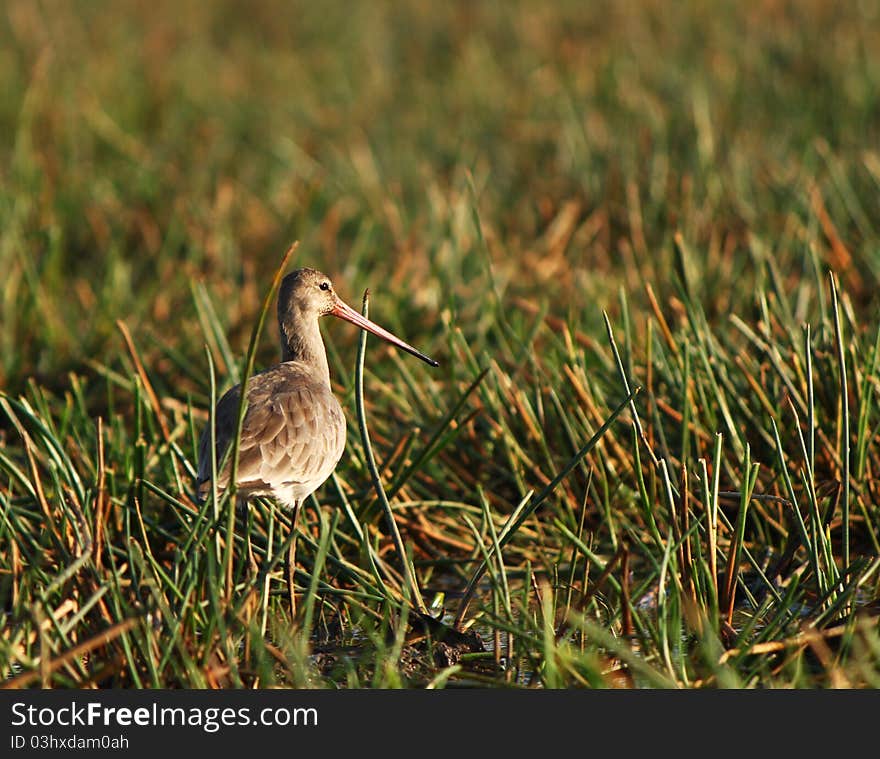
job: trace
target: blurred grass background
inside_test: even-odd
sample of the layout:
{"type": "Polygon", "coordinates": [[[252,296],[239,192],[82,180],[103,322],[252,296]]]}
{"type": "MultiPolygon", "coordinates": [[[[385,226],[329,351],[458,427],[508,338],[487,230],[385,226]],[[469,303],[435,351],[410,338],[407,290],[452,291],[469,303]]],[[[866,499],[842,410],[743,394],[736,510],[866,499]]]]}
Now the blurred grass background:
{"type": "Polygon", "coordinates": [[[453,306],[457,323],[479,330],[485,280],[468,209],[467,171],[472,173],[497,287],[599,326],[596,304],[613,309],[618,284],[638,301],[643,280],[651,282],[662,302],[671,292],[672,234],[679,229],[694,249],[709,252],[693,261],[707,308],[718,315],[752,310],[754,287],[770,259],[784,279],[814,275],[814,265],[835,266],[852,296],[875,308],[878,268],[874,206],[878,175],[878,10],[870,1],[840,5],[816,0],[802,3],[529,3],[252,3],[7,3],[0,19],[0,127],[7,136],[2,151],[2,385],[17,392],[28,375],[55,386],[86,357],[109,357],[118,347],[114,323],[119,317],[177,347],[195,365],[202,359],[189,283],[202,280],[222,301],[233,344],[240,349],[273,266],[291,239],[302,240],[301,257],[339,279],[351,299],[362,285],[392,284],[400,309],[413,308],[409,337],[424,344],[440,308],[453,306]],[[844,258],[821,234],[815,190],[850,255],[844,258]],[[370,272],[366,281],[353,281],[355,271],[370,272]]]}
{"type": "MultiPolygon", "coordinates": [[[[83,462],[69,464],[87,481],[99,472],[88,425],[103,416],[119,459],[110,498],[129,505],[139,475],[172,492],[177,463],[158,437],[158,417],[145,419],[135,367],[116,320],[124,321],[184,456],[210,401],[205,342],[209,343],[223,386],[231,381],[277,264],[291,240],[300,240],[296,264],[320,267],[354,306],[363,287],[373,288],[371,316],[444,364],[434,375],[373,348],[367,394],[377,416],[382,457],[405,463],[412,439],[424,440],[485,366],[497,384],[466,403],[461,428],[451,423],[441,456],[423,468],[413,497],[466,501],[479,514],[483,497],[504,515],[532,488],[541,488],[624,397],[601,315],[608,311],[631,383],[648,386],[640,403],[662,456],[683,467],[712,454],[713,433],[726,432],[725,476],[739,472],[747,442],[772,472],[759,488],[787,498],[770,421],[781,423],[783,440],[799,449],[786,398],[794,396],[802,418],[810,406],[827,429],[810,475],[840,483],[842,427],[828,272],[838,277],[853,401],[852,434],[861,510],[853,506],[853,550],[871,559],[877,551],[873,478],[880,222],[880,2],[553,2],[148,2],[8,2],[0,13],[0,167],[0,389],[11,399],[26,391],[61,445],[82,445],[83,462]],[[816,407],[803,370],[808,357],[798,333],[805,321],[815,326],[816,407]],[[152,433],[156,443],[138,471],[127,445],[152,433]]],[[[587,527],[596,531],[596,552],[612,556],[623,531],[647,529],[638,509],[638,462],[625,427],[599,457],[597,485],[584,464],[555,514],[577,530],[576,507],[593,491],[587,527]]],[[[337,387],[348,393],[356,334],[335,324],[326,329],[337,387]]],[[[784,549],[783,515],[767,507],[748,532],[761,545],[784,549]]],[[[446,552],[479,554],[472,534],[453,519],[436,527],[446,552]]],[[[24,471],[26,458],[14,423],[0,422],[0,449],[24,471]]],[[[573,548],[548,517],[529,538],[567,555],[573,548]]],[[[6,507],[31,508],[15,474],[7,474],[6,507]]],[[[270,325],[257,357],[258,368],[276,361],[275,326],[270,325]]],[[[351,494],[367,487],[361,464],[341,473],[351,494]]],[[[510,561],[554,564],[521,544],[510,561]]],[[[6,545],[7,578],[21,579],[14,549],[6,545]]],[[[11,620],[20,600],[6,583],[11,620]]],[[[553,669],[544,684],[571,684],[553,669]]]]}

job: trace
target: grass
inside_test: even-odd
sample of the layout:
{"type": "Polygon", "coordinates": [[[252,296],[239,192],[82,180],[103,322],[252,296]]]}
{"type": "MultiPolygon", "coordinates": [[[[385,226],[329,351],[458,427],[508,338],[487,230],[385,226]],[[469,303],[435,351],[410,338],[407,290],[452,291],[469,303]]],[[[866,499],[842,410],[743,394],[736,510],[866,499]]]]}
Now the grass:
{"type": "Polygon", "coordinates": [[[0,16],[0,127],[15,138],[0,147],[0,602],[0,671],[7,687],[479,687],[871,688],[880,686],[880,509],[878,505],[880,186],[880,20],[871,3],[612,3],[358,4],[210,3],[36,3],[11,0],[0,16]],[[341,323],[325,324],[332,379],[350,421],[346,456],[300,517],[297,620],[290,620],[282,576],[290,516],[265,501],[238,515],[231,499],[194,499],[195,448],[213,398],[244,375],[252,336],[256,369],[277,361],[276,327],[253,331],[283,253],[297,239],[292,264],[321,267],[351,303],[369,286],[372,317],[442,363],[436,370],[370,340],[358,355],[356,331],[341,323]],[[404,564],[373,482],[379,482],[407,554],[404,564]],[[437,625],[413,610],[410,571],[437,625]]]}

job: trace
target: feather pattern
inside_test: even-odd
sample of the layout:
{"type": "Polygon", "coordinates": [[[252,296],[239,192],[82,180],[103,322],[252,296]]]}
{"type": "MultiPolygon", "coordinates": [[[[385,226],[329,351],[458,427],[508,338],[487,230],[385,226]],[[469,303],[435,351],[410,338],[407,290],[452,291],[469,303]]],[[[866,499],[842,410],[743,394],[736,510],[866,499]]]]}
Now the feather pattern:
{"type": "MultiPolygon", "coordinates": [[[[290,506],[310,494],[328,478],[341,458],[345,446],[346,423],[342,408],[328,386],[307,364],[289,360],[251,377],[247,385],[247,407],[242,427],[237,475],[239,495],[243,496],[272,496],[290,506]]],[[[241,386],[237,385],[226,392],[218,403],[215,411],[217,462],[221,465],[235,433],[241,386]]],[[[211,469],[211,429],[207,426],[200,439],[198,482],[200,495],[204,497],[210,490],[211,469]]],[[[218,488],[227,488],[231,462],[227,461],[218,475],[218,488]]]]}

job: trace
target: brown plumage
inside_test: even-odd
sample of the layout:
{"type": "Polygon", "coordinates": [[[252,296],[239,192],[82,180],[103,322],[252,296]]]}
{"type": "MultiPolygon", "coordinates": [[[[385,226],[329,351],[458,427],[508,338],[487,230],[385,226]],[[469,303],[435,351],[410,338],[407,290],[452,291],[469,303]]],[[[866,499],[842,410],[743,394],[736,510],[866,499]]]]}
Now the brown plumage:
{"type": "MultiPolygon", "coordinates": [[[[269,496],[288,508],[293,508],[327,479],[340,459],[345,446],[346,424],[341,406],[330,391],[329,380],[325,383],[313,368],[299,361],[287,361],[253,376],[248,383],[248,408],[243,422],[237,476],[238,497],[269,496]]],[[[222,397],[216,408],[218,462],[222,461],[235,431],[241,388],[238,384],[222,397]]],[[[204,497],[210,490],[211,465],[210,452],[210,428],[206,428],[200,443],[199,492],[204,497]]],[[[230,467],[229,463],[218,475],[218,486],[222,491],[228,484],[230,467]]]]}
{"type": "MultiPolygon", "coordinates": [[[[346,422],[342,408],[332,392],[326,353],[318,324],[320,316],[332,314],[371,332],[436,367],[436,362],[350,308],[335,293],[328,277],[314,269],[300,269],[286,276],[282,282],[278,300],[278,318],[281,341],[281,363],[251,377],[247,384],[247,408],[243,420],[236,477],[237,495],[240,499],[267,495],[293,511],[294,529],[299,505],[331,475],[345,448],[346,422]]],[[[223,466],[223,460],[235,433],[241,386],[237,385],[225,393],[216,406],[212,419],[215,425],[217,480],[218,490],[223,491],[229,484],[230,461],[223,466]]],[[[205,497],[211,491],[212,454],[210,423],[203,432],[200,442],[197,484],[200,496],[205,497]]],[[[287,563],[288,592],[293,607],[293,576],[295,544],[292,540],[287,563]]]]}

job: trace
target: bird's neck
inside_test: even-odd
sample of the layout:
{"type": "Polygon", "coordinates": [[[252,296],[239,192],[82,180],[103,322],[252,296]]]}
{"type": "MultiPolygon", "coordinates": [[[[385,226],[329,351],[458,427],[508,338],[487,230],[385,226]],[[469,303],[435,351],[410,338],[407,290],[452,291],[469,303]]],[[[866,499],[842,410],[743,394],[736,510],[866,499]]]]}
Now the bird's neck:
{"type": "Polygon", "coordinates": [[[282,351],[281,362],[295,361],[308,365],[316,375],[325,381],[327,386],[330,387],[330,378],[326,352],[319,328],[317,319],[303,319],[294,314],[288,314],[286,319],[279,320],[282,351]]]}

